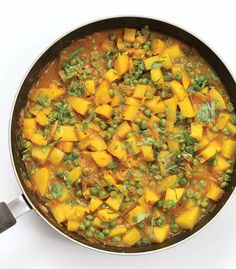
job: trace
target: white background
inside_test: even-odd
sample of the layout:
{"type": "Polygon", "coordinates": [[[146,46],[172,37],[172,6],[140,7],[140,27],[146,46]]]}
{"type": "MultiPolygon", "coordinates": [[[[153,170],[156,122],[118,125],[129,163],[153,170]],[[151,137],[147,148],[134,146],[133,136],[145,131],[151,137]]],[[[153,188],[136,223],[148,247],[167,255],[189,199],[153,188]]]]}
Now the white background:
{"type": "MultiPolygon", "coordinates": [[[[9,201],[18,196],[21,192],[16,182],[10,161],[8,145],[8,129],[9,115],[15,94],[23,76],[33,61],[47,46],[64,33],[84,23],[103,17],[122,15],[139,15],[162,19],[186,28],[205,41],[219,54],[235,76],[236,68],[235,46],[236,42],[235,31],[235,9],[233,5],[234,1],[214,1],[183,1],[133,0],[105,1],[101,0],[53,1],[24,1],[1,0],[0,12],[0,115],[0,201],[9,201]]],[[[31,212],[19,219],[17,225],[0,235],[0,269],[13,268],[35,269],[58,268],[105,268],[165,268],[198,268],[231,269],[236,268],[236,257],[235,253],[236,247],[236,199],[235,194],[220,215],[204,230],[192,239],[176,247],[155,254],[129,257],[109,255],[100,253],[78,246],[58,234],[38,217],[35,212],[31,212]]]]}

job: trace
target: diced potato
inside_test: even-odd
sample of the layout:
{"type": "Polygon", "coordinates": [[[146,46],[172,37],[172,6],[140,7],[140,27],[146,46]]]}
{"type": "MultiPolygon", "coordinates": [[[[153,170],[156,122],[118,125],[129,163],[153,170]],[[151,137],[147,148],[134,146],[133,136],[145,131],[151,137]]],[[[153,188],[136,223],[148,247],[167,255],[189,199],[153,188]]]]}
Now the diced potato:
{"type": "Polygon", "coordinates": [[[129,146],[129,150],[131,150],[131,154],[135,155],[139,153],[141,149],[140,148],[137,144],[137,140],[136,140],[135,136],[132,136],[130,137],[126,140],[129,146]]]}
{"type": "Polygon", "coordinates": [[[112,229],[110,232],[109,236],[112,237],[119,235],[124,234],[127,230],[126,226],[122,225],[121,225],[119,226],[118,226],[112,229]]]}
{"type": "Polygon", "coordinates": [[[154,190],[150,189],[146,189],[145,192],[145,202],[148,203],[153,204],[159,200],[160,199],[160,195],[155,192],[154,190]]]}
{"type": "Polygon", "coordinates": [[[67,187],[68,186],[63,185],[62,188],[61,196],[57,199],[61,202],[63,202],[67,201],[71,199],[71,193],[67,187]]]}
{"type": "Polygon", "coordinates": [[[165,54],[166,53],[170,55],[170,57],[176,57],[174,58],[182,57],[183,55],[183,54],[178,44],[174,44],[176,45],[173,45],[170,47],[164,50],[166,51],[162,52],[165,54]]]}
{"type": "Polygon", "coordinates": [[[185,97],[183,100],[178,102],[178,104],[182,113],[184,117],[189,118],[193,118],[196,114],[194,110],[190,100],[189,97],[185,97]]]}
{"type": "Polygon", "coordinates": [[[43,165],[48,157],[49,154],[52,148],[53,147],[47,146],[33,146],[31,150],[32,158],[36,160],[41,164],[43,165]]]}
{"type": "Polygon", "coordinates": [[[31,118],[27,119],[23,119],[23,133],[26,139],[31,139],[33,135],[37,132],[37,127],[35,119],[31,118]]]}
{"type": "Polygon", "coordinates": [[[215,100],[216,103],[215,104],[216,109],[217,109],[221,110],[226,109],[226,105],[224,99],[220,93],[214,88],[216,87],[211,87],[211,90],[210,88],[209,94],[210,100],[215,100]]]}
{"type": "Polygon", "coordinates": [[[162,193],[166,191],[167,189],[171,187],[175,184],[176,184],[177,180],[177,176],[176,175],[172,175],[170,176],[169,176],[162,180],[160,184],[159,184],[157,188],[157,192],[161,194],[162,193]]]}
{"type": "Polygon", "coordinates": [[[54,100],[60,97],[66,93],[65,89],[61,87],[59,87],[56,83],[52,83],[49,85],[49,89],[50,89],[52,93],[51,98],[51,100],[54,100]]]}
{"type": "Polygon", "coordinates": [[[49,181],[49,171],[48,169],[44,167],[36,171],[32,176],[32,182],[37,191],[40,195],[44,197],[46,194],[48,189],[49,181]]]}
{"type": "Polygon", "coordinates": [[[112,140],[107,149],[108,152],[119,159],[125,161],[127,159],[127,155],[126,148],[123,143],[122,143],[119,141],[112,140]]]}
{"type": "Polygon", "coordinates": [[[75,220],[68,220],[67,225],[67,230],[69,231],[76,232],[79,228],[80,224],[81,223],[75,220]]]}
{"type": "Polygon", "coordinates": [[[203,163],[212,157],[218,152],[221,150],[221,146],[219,142],[215,140],[213,141],[204,149],[199,153],[200,161],[202,163],[203,163]]]}
{"type": "Polygon", "coordinates": [[[124,120],[133,121],[137,118],[138,111],[138,107],[134,106],[128,106],[122,111],[122,115],[124,120]]]}
{"type": "Polygon", "coordinates": [[[160,57],[158,56],[154,56],[150,57],[144,60],[144,64],[147,71],[148,70],[152,69],[152,65],[156,62],[160,62],[160,57]]]}
{"type": "Polygon", "coordinates": [[[105,225],[104,221],[101,220],[97,217],[96,216],[93,222],[93,226],[99,229],[105,229],[106,227],[106,223],[105,225]]]}
{"type": "Polygon", "coordinates": [[[158,163],[160,167],[161,172],[163,172],[165,170],[166,160],[167,156],[171,153],[168,151],[161,151],[158,155],[158,163]]]}
{"type": "Polygon", "coordinates": [[[219,155],[217,155],[214,163],[214,170],[220,171],[222,172],[228,169],[228,167],[229,169],[231,165],[229,161],[230,160],[228,160],[225,158],[219,155]]]}
{"type": "Polygon", "coordinates": [[[39,112],[36,117],[35,120],[39,125],[44,126],[48,125],[49,123],[48,117],[42,112],[39,112]]]}
{"type": "Polygon", "coordinates": [[[101,136],[97,135],[91,135],[88,139],[88,145],[91,150],[96,151],[101,151],[106,150],[107,146],[104,140],[101,136]]]}
{"type": "Polygon", "coordinates": [[[107,118],[111,118],[113,109],[113,107],[109,105],[105,104],[98,106],[95,110],[96,113],[103,116],[107,118]]]}
{"type": "Polygon", "coordinates": [[[191,79],[187,72],[180,66],[176,66],[172,68],[172,72],[175,77],[178,71],[181,75],[182,76],[181,81],[184,88],[186,90],[189,86],[191,82],[191,79]]]}
{"type": "MultiPolygon", "coordinates": [[[[144,103],[145,107],[149,108],[152,112],[157,113],[159,113],[159,109],[161,108],[158,107],[158,103],[160,99],[160,96],[154,96],[153,98],[149,99],[144,103]]],[[[164,102],[163,105],[164,107],[164,102]]]]}
{"type": "Polygon", "coordinates": [[[51,207],[51,211],[54,217],[58,223],[62,223],[62,222],[66,221],[66,215],[69,211],[70,209],[71,211],[71,206],[67,204],[61,203],[62,204],[53,205],[55,206],[51,207]]]}
{"type": "Polygon", "coordinates": [[[169,54],[165,52],[163,52],[159,57],[159,61],[161,62],[163,67],[168,70],[172,68],[172,62],[169,54]]]}
{"type": "Polygon", "coordinates": [[[68,98],[67,96],[67,101],[70,106],[78,113],[84,116],[87,112],[90,107],[91,103],[91,102],[83,98],[75,96],[69,96],[68,98]]]}
{"type": "Polygon", "coordinates": [[[97,151],[99,152],[95,152],[91,153],[91,155],[92,157],[99,167],[104,167],[108,165],[108,164],[112,162],[112,156],[110,155],[105,151],[97,151]]]}
{"type": "Polygon", "coordinates": [[[153,112],[156,113],[160,113],[165,112],[165,105],[163,101],[161,101],[157,103],[153,112]]]}
{"type": "Polygon", "coordinates": [[[86,207],[79,205],[75,206],[74,205],[71,209],[66,212],[66,219],[69,220],[80,220],[84,218],[86,211],[88,214],[89,210],[87,207],[86,207]]]}
{"type": "Polygon", "coordinates": [[[216,184],[212,182],[211,181],[210,188],[207,193],[206,196],[208,198],[214,201],[218,201],[222,196],[224,192],[221,188],[216,185],[216,184]]]}
{"type": "Polygon", "coordinates": [[[41,105],[37,104],[31,107],[29,107],[28,111],[35,116],[41,111],[42,111],[43,107],[41,105]]]}
{"type": "Polygon", "coordinates": [[[132,130],[129,124],[125,121],[123,122],[118,126],[117,130],[117,134],[120,138],[124,138],[128,133],[132,131],[132,130]]]}
{"type": "Polygon", "coordinates": [[[165,48],[165,44],[162,40],[155,38],[153,38],[151,42],[151,50],[153,55],[161,54],[164,50],[165,48]]]}
{"type": "Polygon", "coordinates": [[[126,105],[140,107],[141,105],[141,104],[140,100],[132,97],[126,97],[125,102],[126,105]]]}
{"type": "Polygon", "coordinates": [[[203,139],[199,142],[197,146],[198,150],[202,150],[204,148],[208,145],[210,141],[207,137],[203,137],[203,139]]]}
{"type": "Polygon", "coordinates": [[[112,107],[118,107],[120,103],[121,98],[120,94],[116,94],[111,100],[111,103],[112,107]]]}
{"type": "Polygon", "coordinates": [[[221,152],[222,156],[223,156],[228,159],[233,159],[235,157],[236,149],[236,142],[230,139],[223,141],[222,151],[221,152]]]}
{"type": "Polygon", "coordinates": [[[55,139],[53,140],[58,140],[68,142],[73,142],[78,141],[78,139],[75,132],[75,127],[73,126],[62,125],[57,128],[53,138],[55,139]]]}
{"type": "Polygon", "coordinates": [[[125,28],[124,33],[124,41],[130,43],[134,42],[135,40],[136,29],[125,28]]]}
{"type": "Polygon", "coordinates": [[[109,222],[118,218],[120,214],[110,209],[102,209],[98,211],[97,215],[102,221],[109,222]]]}
{"type": "Polygon", "coordinates": [[[54,147],[50,153],[48,159],[52,164],[56,166],[60,164],[62,161],[64,157],[65,153],[59,149],[55,147],[54,147]]]}
{"type": "Polygon", "coordinates": [[[186,96],[187,94],[184,88],[177,80],[174,80],[170,82],[171,87],[174,94],[176,96],[178,101],[182,101],[186,96]]]}
{"type": "Polygon", "coordinates": [[[236,135],[236,126],[229,122],[226,124],[226,127],[230,132],[232,135],[236,135]]]}
{"type": "Polygon", "coordinates": [[[78,139],[80,141],[86,138],[92,134],[92,130],[89,128],[86,129],[86,131],[83,131],[83,128],[81,123],[77,124],[76,125],[75,131],[78,139]]]}
{"type": "Polygon", "coordinates": [[[108,81],[104,80],[99,86],[95,94],[95,100],[96,106],[100,105],[101,104],[106,104],[110,102],[111,100],[110,93],[109,95],[110,83],[108,81]]]}
{"type": "Polygon", "coordinates": [[[99,208],[102,204],[103,203],[102,200],[101,200],[96,197],[92,197],[88,206],[89,210],[92,212],[93,212],[99,208]]]}
{"type": "Polygon", "coordinates": [[[47,141],[44,136],[38,133],[34,134],[33,135],[31,138],[31,142],[36,145],[40,146],[44,146],[47,145],[47,141]]]}
{"type": "Polygon", "coordinates": [[[143,157],[144,160],[149,162],[154,160],[154,153],[152,147],[153,146],[147,145],[142,145],[141,148],[141,150],[143,157]]]}
{"type": "Polygon", "coordinates": [[[106,52],[107,51],[115,49],[115,46],[114,41],[109,40],[105,40],[102,44],[102,50],[103,48],[106,52]]]}
{"type": "Polygon", "coordinates": [[[147,85],[137,84],[134,91],[133,96],[134,98],[143,99],[145,95],[147,89],[147,85]]]}
{"type": "Polygon", "coordinates": [[[48,116],[53,110],[53,108],[51,107],[45,107],[40,111],[43,113],[48,116]]]}
{"type": "Polygon", "coordinates": [[[135,224],[140,220],[136,219],[140,214],[144,214],[148,213],[146,208],[142,206],[138,205],[135,208],[130,211],[127,215],[127,221],[131,224],[135,224]]]}
{"type": "Polygon", "coordinates": [[[119,77],[115,69],[111,69],[107,71],[104,75],[104,79],[105,79],[110,83],[118,79],[119,77]]]}
{"type": "Polygon", "coordinates": [[[156,84],[163,84],[164,82],[164,80],[162,72],[160,68],[153,68],[155,69],[151,69],[150,74],[151,72],[151,77],[152,81],[156,84]]]}
{"type": "Polygon", "coordinates": [[[230,118],[230,114],[229,113],[221,112],[220,112],[216,120],[216,126],[220,129],[222,130],[226,125],[229,121],[230,118]]]}
{"type": "Polygon", "coordinates": [[[115,60],[114,63],[114,68],[117,72],[119,76],[120,76],[127,72],[129,67],[129,58],[127,54],[119,54],[115,60]]]}
{"type": "Polygon", "coordinates": [[[142,236],[138,229],[136,228],[131,229],[127,234],[126,232],[126,234],[122,239],[122,241],[125,245],[132,246],[138,242],[141,238],[142,236]]]}
{"type": "Polygon", "coordinates": [[[199,141],[201,141],[203,136],[203,128],[202,124],[198,123],[191,123],[191,136],[199,141]]]}
{"type": "Polygon", "coordinates": [[[200,216],[200,208],[196,206],[197,207],[193,207],[185,211],[178,216],[177,217],[175,221],[177,225],[179,225],[180,228],[184,230],[189,230],[193,229],[193,228],[197,222],[200,216]]]}
{"type": "Polygon", "coordinates": [[[95,83],[93,79],[88,79],[90,80],[86,80],[85,83],[85,87],[86,95],[90,95],[95,93],[95,83]]]}
{"type": "Polygon", "coordinates": [[[150,227],[146,227],[145,229],[145,233],[148,238],[153,242],[157,243],[161,243],[165,241],[167,238],[168,237],[170,228],[167,224],[161,227],[153,227],[153,229],[150,227]]]}
{"type": "Polygon", "coordinates": [[[172,200],[176,203],[180,200],[185,190],[184,188],[177,188],[173,189],[171,188],[167,188],[165,196],[165,200],[172,200]]]}
{"type": "Polygon", "coordinates": [[[113,176],[108,173],[105,173],[103,177],[106,183],[110,185],[115,185],[116,183],[116,182],[113,176]]]}
{"type": "Polygon", "coordinates": [[[164,103],[166,110],[167,120],[170,121],[175,122],[176,120],[177,106],[177,102],[175,97],[171,98],[170,98],[164,101],[164,103]]]}
{"type": "Polygon", "coordinates": [[[143,44],[147,41],[148,37],[148,35],[139,35],[136,37],[136,41],[137,41],[141,44],[143,44]]]}
{"type": "Polygon", "coordinates": [[[175,152],[179,150],[179,142],[173,139],[169,138],[167,140],[168,147],[170,152],[175,152]]]}
{"type": "Polygon", "coordinates": [[[69,180],[73,183],[79,179],[82,173],[82,168],[80,167],[75,167],[68,173],[69,179],[69,180]]]}
{"type": "Polygon", "coordinates": [[[62,142],[64,141],[58,143],[58,148],[62,150],[62,151],[66,153],[70,153],[73,149],[73,142],[62,142]]]}
{"type": "Polygon", "coordinates": [[[112,209],[115,211],[118,211],[123,200],[123,197],[119,196],[117,197],[109,197],[106,201],[105,203],[112,209]]]}

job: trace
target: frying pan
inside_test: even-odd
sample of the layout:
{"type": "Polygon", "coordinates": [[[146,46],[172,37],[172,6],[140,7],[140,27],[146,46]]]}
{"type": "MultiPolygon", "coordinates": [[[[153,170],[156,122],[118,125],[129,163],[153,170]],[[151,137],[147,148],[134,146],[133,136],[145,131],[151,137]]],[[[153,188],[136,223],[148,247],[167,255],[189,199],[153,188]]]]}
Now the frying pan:
{"type": "MultiPolygon", "coordinates": [[[[206,45],[192,34],[178,27],[168,23],[154,19],[139,17],[116,17],[93,22],[77,29],[67,34],[58,40],[45,51],[37,60],[26,75],[20,87],[15,99],[10,120],[9,140],[12,163],[17,179],[23,193],[20,197],[7,204],[3,202],[0,205],[0,232],[5,231],[16,223],[16,219],[25,213],[32,209],[52,227],[58,232],[69,239],[81,245],[104,252],[123,254],[133,254],[154,252],[177,244],[194,235],[209,223],[218,213],[221,210],[232,194],[235,187],[235,180],[232,180],[226,189],[222,199],[218,202],[213,210],[209,213],[190,231],[183,232],[160,244],[153,244],[145,246],[122,247],[105,246],[87,241],[83,236],[69,232],[62,226],[56,223],[51,215],[44,211],[39,199],[25,186],[24,181],[26,170],[24,163],[21,158],[18,145],[19,137],[19,126],[18,126],[20,111],[26,104],[29,91],[34,83],[38,80],[40,72],[47,64],[58,56],[60,52],[68,46],[74,40],[82,38],[95,32],[124,27],[135,28],[141,28],[148,24],[151,30],[163,33],[181,40],[197,50],[209,63],[213,67],[225,86],[229,94],[234,107],[236,108],[236,84],[231,74],[219,57],[206,45]]],[[[236,170],[234,166],[233,179],[235,177],[236,170]]]]}

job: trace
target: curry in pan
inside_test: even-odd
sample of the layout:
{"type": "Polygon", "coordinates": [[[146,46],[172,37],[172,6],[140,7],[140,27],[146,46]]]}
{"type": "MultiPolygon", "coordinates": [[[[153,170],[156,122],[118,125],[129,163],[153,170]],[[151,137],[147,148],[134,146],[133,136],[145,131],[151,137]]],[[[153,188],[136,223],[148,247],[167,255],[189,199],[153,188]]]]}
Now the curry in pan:
{"type": "Polygon", "coordinates": [[[197,222],[212,210],[223,194],[225,188],[230,180],[235,157],[236,139],[236,116],[228,95],[218,76],[196,50],[176,39],[159,33],[149,31],[148,26],[141,29],[120,29],[92,34],[80,40],[76,40],[42,71],[39,79],[29,93],[27,106],[23,109],[19,123],[21,130],[22,157],[28,172],[25,185],[40,197],[42,203],[58,223],[66,227],[69,232],[82,234],[87,240],[113,246],[128,246],[160,243],[177,234],[193,228],[197,222]]]}

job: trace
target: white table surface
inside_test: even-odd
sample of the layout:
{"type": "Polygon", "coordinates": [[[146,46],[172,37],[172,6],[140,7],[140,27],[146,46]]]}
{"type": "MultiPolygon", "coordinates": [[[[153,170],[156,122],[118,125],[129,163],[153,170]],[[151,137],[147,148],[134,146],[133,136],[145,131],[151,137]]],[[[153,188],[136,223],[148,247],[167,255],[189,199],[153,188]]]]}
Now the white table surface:
{"type": "MultiPolygon", "coordinates": [[[[225,1],[221,4],[217,4],[216,1],[185,1],[181,0],[175,1],[136,1],[132,0],[108,1],[79,0],[75,1],[43,1],[28,1],[24,0],[16,1],[1,1],[0,12],[0,35],[1,39],[0,52],[0,173],[0,201],[9,201],[21,194],[14,175],[10,161],[8,145],[8,131],[9,115],[14,97],[19,84],[28,68],[34,60],[47,46],[64,33],[80,25],[102,17],[108,17],[120,15],[137,15],[148,16],[168,21],[188,29],[196,35],[207,42],[221,57],[235,75],[236,66],[235,47],[236,40],[234,27],[235,23],[235,14],[234,1],[225,1]]],[[[148,255],[124,257],[104,254],[89,250],[65,239],[51,228],[33,211],[19,219],[17,225],[0,235],[0,269],[13,268],[37,269],[56,268],[81,268],[85,269],[96,268],[163,268],[197,268],[232,269],[236,268],[236,257],[235,253],[236,247],[236,199],[235,194],[224,209],[208,227],[192,239],[171,249],[157,253],[148,255]]]]}

